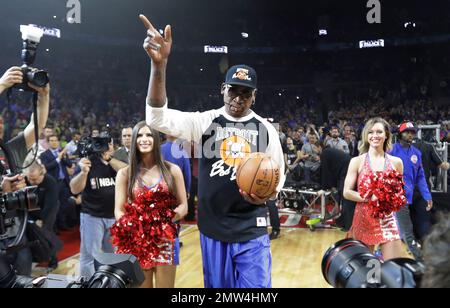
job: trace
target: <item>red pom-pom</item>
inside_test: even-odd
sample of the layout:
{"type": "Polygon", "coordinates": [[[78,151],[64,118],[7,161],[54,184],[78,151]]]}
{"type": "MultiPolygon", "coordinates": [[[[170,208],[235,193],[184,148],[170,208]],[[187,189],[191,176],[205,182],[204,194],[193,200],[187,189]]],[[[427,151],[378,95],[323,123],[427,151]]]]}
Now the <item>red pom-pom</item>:
{"type": "Polygon", "coordinates": [[[371,210],[371,217],[382,219],[394,212],[399,211],[407,202],[404,189],[404,182],[401,174],[394,170],[390,170],[386,172],[376,172],[371,174],[367,182],[360,186],[360,195],[364,198],[370,200],[368,204],[371,210]],[[375,200],[373,200],[373,196],[376,196],[375,200]]]}
{"type": "MultiPolygon", "coordinates": [[[[162,187],[159,184],[156,190],[152,190],[140,188],[135,191],[135,200],[130,204],[125,204],[125,214],[112,226],[111,230],[112,244],[118,248],[117,253],[122,253],[131,254],[137,257],[144,269],[152,267],[159,263],[164,263],[164,260],[161,261],[161,252],[169,244],[173,244],[177,234],[177,227],[172,221],[175,214],[172,208],[176,203],[175,197],[162,187]]],[[[170,259],[170,255],[165,257],[170,259]]]]}

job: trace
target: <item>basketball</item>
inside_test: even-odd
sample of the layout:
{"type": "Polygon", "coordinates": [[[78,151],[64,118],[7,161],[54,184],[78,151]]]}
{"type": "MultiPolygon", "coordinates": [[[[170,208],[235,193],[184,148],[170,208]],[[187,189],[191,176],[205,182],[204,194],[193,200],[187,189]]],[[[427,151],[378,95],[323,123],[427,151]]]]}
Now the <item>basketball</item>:
{"type": "Polygon", "coordinates": [[[237,184],[239,188],[249,194],[254,194],[260,198],[266,198],[274,193],[280,180],[280,170],[278,164],[269,156],[263,153],[253,153],[242,159],[238,167],[236,178],[237,178],[237,184]]]}

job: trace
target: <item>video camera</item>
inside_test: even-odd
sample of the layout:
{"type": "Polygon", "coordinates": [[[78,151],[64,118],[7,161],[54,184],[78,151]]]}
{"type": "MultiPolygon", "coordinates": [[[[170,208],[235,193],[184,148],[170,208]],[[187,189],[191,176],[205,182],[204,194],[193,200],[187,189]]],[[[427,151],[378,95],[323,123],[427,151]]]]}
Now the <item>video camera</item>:
{"type": "Polygon", "coordinates": [[[382,263],[370,250],[364,243],[350,238],[339,241],[327,250],[322,260],[322,274],[326,281],[332,286],[336,288],[416,288],[420,286],[421,279],[425,271],[425,265],[412,259],[404,258],[391,259],[382,263]]]}
{"type": "Polygon", "coordinates": [[[98,155],[105,152],[109,150],[109,144],[112,140],[110,136],[106,135],[101,136],[103,137],[86,137],[82,138],[78,144],[76,153],[81,157],[88,157],[94,155],[98,155]]]}
{"type": "Polygon", "coordinates": [[[31,67],[35,60],[37,48],[43,35],[44,31],[41,29],[33,26],[27,25],[21,25],[20,30],[22,34],[23,44],[21,54],[22,64],[21,68],[23,73],[23,82],[14,86],[21,90],[30,92],[35,91],[28,86],[29,82],[30,83],[38,87],[44,87],[48,84],[49,80],[48,74],[46,71],[31,67]]]}

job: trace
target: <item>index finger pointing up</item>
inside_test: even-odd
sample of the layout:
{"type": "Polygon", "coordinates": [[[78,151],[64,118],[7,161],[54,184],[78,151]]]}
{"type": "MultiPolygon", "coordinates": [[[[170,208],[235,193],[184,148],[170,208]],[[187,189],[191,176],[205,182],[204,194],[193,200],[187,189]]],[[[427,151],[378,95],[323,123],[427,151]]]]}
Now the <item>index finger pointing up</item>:
{"type": "Polygon", "coordinates": [[[142,14],[140,14],[139,17],[143,23],[146,28],[152,30],[152,31],[156,31],[156,30],[146,16],[142,14]]]}

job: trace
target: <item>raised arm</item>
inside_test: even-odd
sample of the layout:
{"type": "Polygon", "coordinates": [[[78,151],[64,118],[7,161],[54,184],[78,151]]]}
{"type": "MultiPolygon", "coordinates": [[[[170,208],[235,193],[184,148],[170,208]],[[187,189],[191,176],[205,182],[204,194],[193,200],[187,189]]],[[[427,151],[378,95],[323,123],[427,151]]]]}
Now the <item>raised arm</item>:
{"type": "MultiPolygon", "coordinates": [[[[38,95],[37,109],[38,127],[38,136],[42,132],[46,125],[47,119],[48,119],[50,98],[50,85],[48,84],[43,88],[39,88],[29,84],[28,85],[32,88],[37,91],[38,95]]],[[[26,142],[27,150],[30,150],[34,143],[36,142],[34,130],[35,130],[34,122],[32,113],[30,121],[24,131],[24,135],[26,142]]]]}
{"type": "Polygon", "coordinates": [[[82,158],[79,162],[79,165],[81,170],[70,182],[70,187],[72,194],[76,195],[80,193],[85,189],[86,183],[91,166],[91,164],[90,160],[86,158],[82,158]]]}
{"type": "Polygon", "coordinates": [[[210,111],[199,113],[201,112],[189,113],[167,108],[166,77],[166,71],[168,59],[172,44],[172,31],[169,25],[165,27],[164,37],[156,30],[148,19],[143,15],[139,15],[140,18],[147,30],[147,37],[144,42],[143,46],[151,60],[151,70],[147,96],[146,101],[146,120],[147,124],[163,133],[171,135],[185,140],[198,142],[204,132],[210,125],[215,113],[210,111]]]}
{"type": "Polygon", "coordinates": [[[172,33],[170,25],[166,25],[164,33],[164,37],[156,30],[146,16],[140,15],[139,17],[143,23],[147,30],[147,37],[144,42],[143,46],[151,60],[151,72],[147,97],[147,103],[152,107],[164,107],[166,100],[166,71],[168,58],[170,54],[172,43],[172,33]]]}

